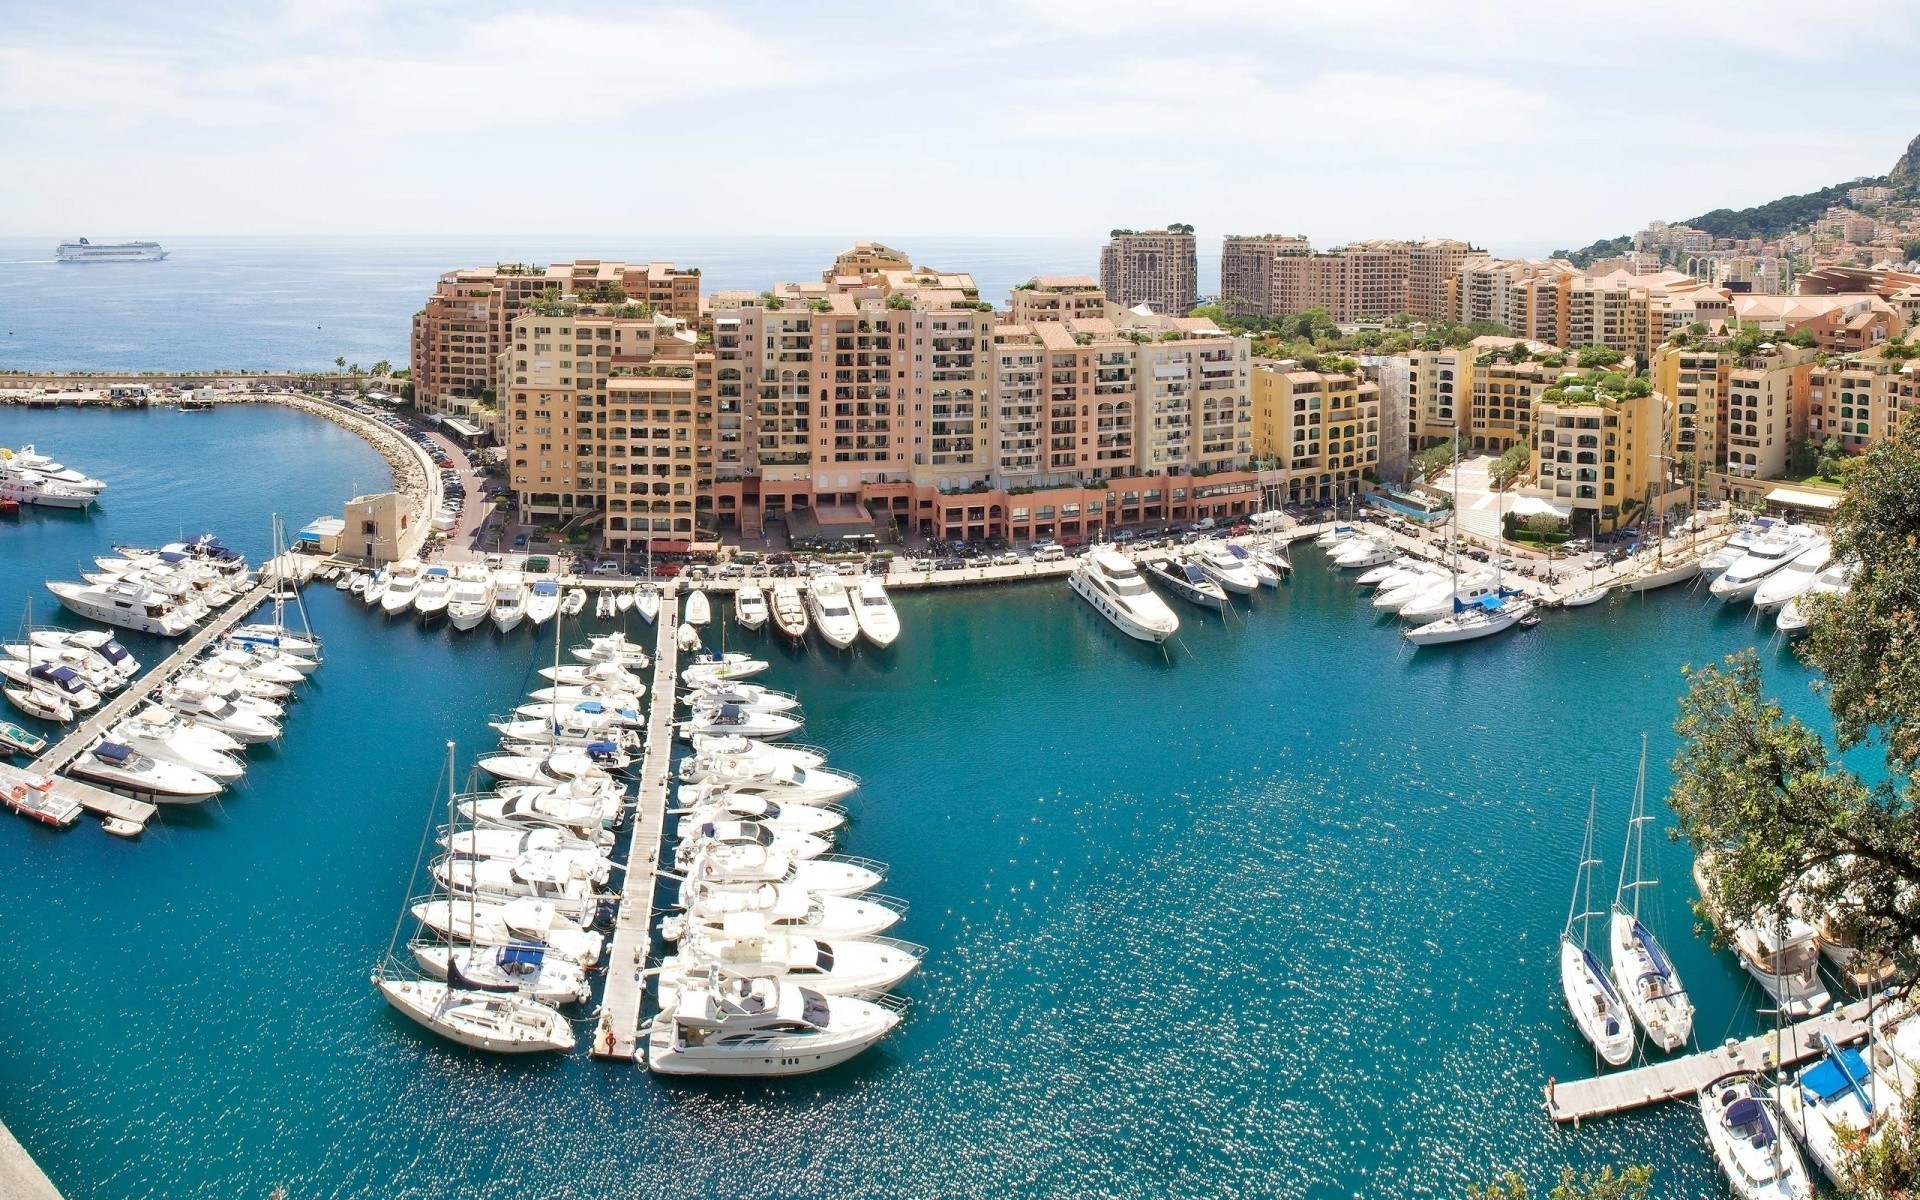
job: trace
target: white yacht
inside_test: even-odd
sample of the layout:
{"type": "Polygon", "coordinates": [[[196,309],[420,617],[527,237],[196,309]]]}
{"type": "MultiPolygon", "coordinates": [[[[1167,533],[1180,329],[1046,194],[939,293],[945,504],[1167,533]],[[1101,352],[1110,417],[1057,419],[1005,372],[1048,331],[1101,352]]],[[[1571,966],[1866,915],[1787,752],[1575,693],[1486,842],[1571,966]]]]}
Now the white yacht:
{"type": "Polygon", "coordinates": [[[1675,967],[1640,916],[1640,892],[1654,883],[1644,877],[1644,828],[1654,820],[1645,811],[1646,740],[1645,735],[1614,904],[1609,919],[1610,972],[1613,982],[1631,1012],[1651,1041],[1669,1053],[1686,1045],[1693,1031],[1694,1008],[1675,967]]]}
{"type": "Polygon", "coordinates": [[[273,740],[280,735],[281,729],[273,719],[255,712],[243,711],[234,699],[216,694],[204,681],[183,680],[160,691],[158,700],[166,708],[192,720],[197,724],[221,731],[244,743],[258,743],[273,740]]]}
{"type": "Polygon", "coordinates": [[[1624,592],[1633,593],[1657,589],[1692,580],[1702,574],[1701,558],[1690,556],[1668,559],[1662,556],[1646,564],[1619,582],[1624,592]]]}
{"type": "Polygon", "coordinates": [[[1317,535],[1314,541],[1315,546],[1324,550],[1330,550],[1358,536],[1358,529],[1347,524],[1337,524],[1317,535]]]}
{"type": "Polygon", "coordinates": [[[1591,874],[1599,861],[1592,856],[1597,797],[1591,803],[1567,921],[1560,940],[1560,972],[1564,998],[1577,1027],[1603,1061],[1614,1066],[1624,1065],[1632,1056],[1635,1047],[1634,1024],[1623,1001],[1587,943],[1588,928],[1593,918],[1603,915],[1591,910],[1591,874]]]}
{"type": "Polygon", "coordinates": [[[109,740],[127,747],[137,753],[192,769],[212,780],[224,784],[232,783],[243,776],[245,767],[241,760],[206,737],[209,733],[238,749],[238,743],[226,734],[193,725],[163,709],[150,708],[120,722],[108,734],[109,740]]]}
{"type": "Polygon", "coordinates": [[[0,677],[16,688],[43,695],[50,700],[63,703],[75,712],[85,712],[99,707],[103,698],[74,667],[58,662],[38,661],[31,663],[0,657],[0,677]]]}
{"type": "Polygon", "coordinates": [[[688,787],[704,784],[706,796],[723,793],[762,795],[784,801],[809,804],[832,804],[852,794],[860,784],[853,776],[816,766],[803,766],[799,762],[757,757],[698,753],[682,761],[680,771],[682,803],[692,802],[688,787]]]}
{"type": "Polygon", "coordinates": [[[1809,625],[1809,602],[1813,597],[1844,594],[1851,589],[1853,577],[1858,568],[1858,563],[1842,563],[1829,566],[1817,575],[1805,592],[1787,602],[1782,608],[1776,620],[1776,627],[1783,633],[1792,636],[1804,633],[1809,625]]]}
{"type": "Polygon", "coordinates": [[[871,939],[822,939],[773,929],[757,914],[742,913],[724,918],[720,923],[691,926],[679,940],[676,952],[666,957],[660,969],[660,987],[676,989],[688,977],[703,977],[709,968],[717,968],[723,977],[777,979],[802,985],[831,996],[875,996],[887,992],[910,976],[920,965],[921,957],[903,944],[871,939]]]}
{"type": "Polygon", "coordinates": [[[23,672],[14,682],[26,684],[25,669],[35,666],[66,666],[86,687],[103,696],[123,690],[127,681],[116,671],[85,649],[68,646],[46,647],[29,642],[25,644],[9,644],[0,648],[5,660],[23,672]]]}
{"type": "Polygon", "coordinates": [[[770,613],[765,594],[758,586],[749,584],[742,587],[735,595],[734,604],[735,619],[742,628],[749,630],[757,630],[763,627],[769,618],[770,613]]]}
{"type": "Polygon", "coordinates": [[[880,870],[856,860],[825,858],[795,860],[768,847],[752,843],[706,845],[688,867],[685,878],[690,882],[741,883],[792,883],[804,889],[826,895],[853,896],[872,890],[884,880],[880,870]]]}
{"type": "Polygon", "coordinates": [[[1330,560],[1333,566],[1343,569],[1363,569],[1391,562],[1401,553],[1392,542],[1386,539],[1376,540],[1364,538],[1357,538],[1343,544],[1332,552],[1330,560]]]}
{"type": "Polygon", "coordinates": [[[775,799],[768,796],[737,792],[714,792],[698,787],[683,787],[677,802],[686,807],[669,810],[670,814],[682,816],[682,828],[697,829],[700,823],[723,820],[742,820],[755,822],[776,829],[788,829],[816,835],[830,834],[845,824],[846,814],[837,809],[775,799]]]}
{"type": "Polygon", "coordinates": [[[578,779],[598,780],[606,777],[607,772],[624,769],[631,759],[617,747],[606,742],[584,747],[559,747],[541,755],[501,754],[479,758],[477,765],[490,775],[513,782],[547,786],[562,785],[578,779]]]}
{"type": "Polygon", "coordinates": [[[493,624],[499,633],[506,634],[519,625],[526,615],[527,595],[523,574],[516,570],[507,569],[499,572],[493,577],[493,592],[490,613],[493,624]]]}
{"type": "Polygon", "coordinates": [[[501,794],[484,795],[462,802],[462,813],[480,827],[509,829],[547,827],[570,830],[584,835],[612,827],[619,819],[623,803],[617,793],[610,797],[601,792],[575,796],[543,789],[537,792],[512,796],[501,794]]]}
{"type": "Polygon", "coordinates": [[[754,658],[744,652],[725,652],[716,650],[695,654],[686,660],[689,664],[681,673],[681,680],[691,688],[710,682],[743,680],[765,672],[771,666],[767,661],[754,658]]]}
{"type": "Polygon", "coordinates": [[[81,631],[46,629],[29,632],[29,645],[51,648],[65,647],[86,651],[124,680],[131,680],[140,672],[140,663],[132,657],[125,647],[105,631],[91,630],[81,631]]]}
{"type": "Polygon", "coordinates": [[[827,760],[821,752],[796,745],[777,745],[737,736],[717,735],[704,735],[691,738],[695,757],[682,761],[680,778],[690,780],[696,777],[691,773],[698,762],[731,757],[758,769],[775,765],[788,765],[811,769],[824,767],[827,760]]]}
{"type": "Polygon", "coordinates": [[[803,642],[810,624],[807,605],[802,600],[797,586],[793,582],[782,580],[772,586],[771,619],[777,632],[797,644],[803,642]]]}
{"type": "Polygon", "coordinates": [[[1226,552],[1240,562],[1243,567],[1251,572],[1261,586],[1277,588],[1282,581],[1283,571],[1265,555],[1235,543],[1224,543],[1224,548],[1226,552]]]}
{"type": "Polygon", "coordinates": [[[678,890],[677,905],[683,912],[662,923],[662,937],[675,942],[691,928],[721,922],[733,914],[750,913],[759,916],[769,929],[815,937],[870,937],[883,933],[902,919],[902,913],[888,902],[864,897],[821,895],[787,883],[688,883],[678,890]]]}
{"type": "Polygon", "coordinates": [[[1178,631],[1179,621],[1168,605],[1149,587],[1133,562],[1113,550],[1096,549],[1074,568],[1068,579],[1069,586],[1098,612],[1124,633],[1138,640],[1161,643],[1178,631]]]}
{"type": "Polygon", "coordinates": [[[1252,594],[1258,591],[1262,581],[1250,562],[1235,555],[1223,542],[1207,542],[1194,547],[1189,561],[1200,568],[1207,577],[1226,591],[1242,594],[1252,594]]]}
{"type": "Polygon", "coordinates": [[[33,444],[25,444],[16,450],[0,449],[0,463],[10,462],[26,470],[34,472],[54,482],[97,495],[108,487],[104,481],[88,476],[38,452],[33,444]]]}
{"type": "Polygon", "coordinates": [[[391,581],[392,575],[389,566],[382,566],[369,577],[365,587],[361,590],[360,595],[364,605],[370,609],[380,604],[391,581]]]}
{"type": "Polygon", "coordinates": [[[1736,921],[1721,910],[1710,884],[1711,857],[1703,854],[1696,858],[1692,874],[1708,913],[1722,929],[1745,969],[1775,1001],[1783,1016],[1793,1021],[1812,1016],[1827,1008],[1832,999],[1819,973],[1820,954],[1816,930],[1799,916],[1762,913],[1751,921],[1736,921]]]}
{"type": "Polygon", "coordinates": [[[524,897],[548,900],[567,908],[582,909],[595,899],[608,878],[609,864],[601,857],[563,852],[531,852],[512,859],[473,858],[455,855],[436,858],[429,867],[433,879],[450,893],[463,897],[470,895],[483,899],[508,900],[524,897]]]}
{"type": "Polygon", "coordinates": [[[1384,586],[1378,587],[1370,605],[1377,610],[1396,613],[1431,593],[1450,587],[1450,576],[1444,568],[1429,564],[1421,564],[1417,567],[1409,569],[1401,580],[1390,587],[1384,586]]]}
{"type": "Polygon", "coordinates": [[[639,728],[644,722],[638,707],[638,696],[600,688],[577,688],[563,685],[539,689],[531,695],[528,702],[514,707],[514,716],[538,718],[560,724],[570,720],[603,721],[609,727],[639,728]]]}
{"type": "Polygon", "coordinates": [[[550,579],[541,579],[534,582],[529,590],[526,601],[525,617],[529,624],[536,628],[557,615],[561,604],[562,596],[558,583],[550,579]]]}
{"type": "MultiPolygon", "coordinates": [[[[638,697],[645,693],[645,683],[640,676],[617,664],[603,663],[590,666],[573,664],[544,668],[538,673],[550,682],[554,689],[568,688],[582,690],[593,689],[638,697]]],[[[562,693],[554,690],[550,696],[536,696],[537,700],[561,698],[562,693]]]]}
{"type": "Polygon", "coordinates": [[[452,594],[454,581],[452,573],[447,567],[437,565],[428,567],[422,573],[418,588],[413,597],[413,607],[424,623],[431,623],[446,613],[452,594]]]}
{"type": "Polygon", "coordinates": [[[1766,579],[1784,568],[1810,547],[1810,540],[1794,536],[1786,530],[1770,533],[1753,541],[1743,556],[1733,561],[1714,579],[1709,588],[1709,593],[1723,603],[1736,604],[1751,601],[1766,579]]]}
{"type": "Polygon", "coordinates": [[[622,590],[614,594],[614,604],[616,611],[619,615],[624,615],[631,611],[634,600],[633,592],[629,590],[622,590]]]}
{"type": "Polygon", "coordinates": [[[640,644],[631,641],[622,633],[589,637],[587,645],[573,648],[571,652],[576,661],[590,665],[610,664],[637,669],[645,669],[652,662],[640,644]]]}
{"type": "Polygon", "coordinates": [[[422,564],[416,560],[408,559],[395,564],[391,569],[389,584],[381,599],[382,610],[389,617],[413,610],[421,582],[422,564]]]}
{"type": "Polygon", "coordinates": [[[853,593],[855,614],[861,635],[876,647],[885,648],[893,644],[901,631],[898,616],[884,585],[878,576],[867,575],[861,578],[858,587],[853,593]]]}
{"type": "Polygon", "coordinates": [[[494,1053],[513,1054],[571,1051],[577,1042],[570,1022],[554,1008],[530,999],[459,988],[438,981],[375,977],[374,982],[390,1005],[416,1023],[459,1044],[494,1053]]]}
{"type": "Polygon", "coordinates": [[[711,677],[701,677],[688,684],[687,702],[691,704],[732,703],[745,708],[769,712],[787,712],[799,707],[799,699],[787,693],[777,692],[759,685],[711,677]]]}
{"type": "Polygon", "coordinates": [[[1501,596],[1497,592],[1479,598],[1471,604],[1456,601],[1454,614],[1407,629],[1404,636],[1415,646],[1448,644],[1484,638],[1503,632],[1531,615],[1534,607],[1531,601],[1520,597],[1501,596]]]}
{"type": "Polygon", "coordinates": [[[1764,579],[1751,596],[1754,609],[1764,613],[1772,611],[1809,590],[1820,573],[1828,564],[1832,555],[1832,544],[1826,537],[1816,537],[1805,549],[1784,566],[1764,579]]]}
{"type": "MultiPolygon", "coordinates": [[[[1795,1131],[1820,1170],[1835,1184],[1845,1184],[1848,1164],[1856,1148],[1898,1123],[1908,1091],[1899,1086],[1901,1072],[1875,1069],[1861,1049],[1839,1047],[1823,1035],[1824,1057],[1800,1070],[1791,1081],[1774,1085],[1770,1093],[1788,1128],[1795,1131]]],[[[1892,1067],[1892,1055],[1883,1040],[1869,1051],[1892,1067]]]]}
{"type": "Polygon", "coordinates": [[[1148,562],[1145,569],[1148,576],[1158,581],[1180,598],[1201,607],[1224,613],[1231,607],[1225,590],[1196,565],[1180,557],[1173,557],[1165,560],[1148,562]]]}
{"type": "Polygon", "coordinates": [[[494,592],[492,572],[482,563],[470,562],[457,567],[448,595],[447,615],[450,626],[459,631],[469,631],[487,619],[492,611],[494,592]]]}
{"type": "Polygon", "coordinates": [[[772,1076],[804,1074],[832,1067],[859,1054],[892,1031],[901,1020],[898,1012],[870,1001],[847,997],[829,997],[808,987],[772,979],[722,979],[716,971],[698,980],[686,979],[670,990],[648,1032],[645,1061],[652,1072],[675,1075],[772,1076]]]}
{"type": "Polygon", "coordinates": [[[176,638],[188,633],[205,611],[197,606],[183,606],[156,590],[123,582],[93,584],[53,581],[45,585],[68,610],[88,619],[161,637],[176,638]]]}
{"type": "Polygon", "coordinates": [[[809,608],[815,627],[823,639],[836,649],[847,649],[859,636],[859,624],[849,600],[845,583],[836,575],[821,575],[810,581],[807,596],[809,608]]]}
{"type": "Polygon", "coordinates": [[[422,926],[453,942],[484,946],[534,943],[567,960],[590,968],[600,961],[606,948],[604,934],[583,927],[578,916],[568,914],[547,901],[525,898],[504,901],[440,898],[415,903],[410,910],[422,926]]]}
{"type": "Polygon", "coordinates": [[[1477,604],[1490,597],[1499,597],[1500,589],[1491,577],[1458,575],[1448,573],[1398,607],[1397,613],[1401,619],[1418,625],[1453,616],[1465,606],[1477,604]]]}
{"type": "Polygon", "coordinates": [[[790,827],[764,825],[758,822],[722,817],[702,820],[682,818],[677,831],[682,840],[675,853],[675,864],[682,867],[690,865],[702,851],[711,846],[756,844],[796,861],[820,858],[832,849],[832,837],[809,833],[790,827]]]}
{"type": "Polygon", "coordinates": [[[41,507],[78,510],[90,507],[97,498],[97,492],[59,482],[8,460],[0,460],[0,499],[41,507]]]}
{"type": "Polygon", "coordinates": [[[657,586],[649,583],[637,585],[634,591],[633,607],[636,613],[644,621],[652,625],[657,619],[661,605],[661,594],[657,586]]]}
{"type": "Polygon", "coordinates": [[[696,627],[703,626],[711,622],[711,604],[705,591],[697,588],[687,596],[684,608],[684,623],[696,627]]]}
{"type": "Polygon", "coordinates": [[[1739,1200],[1813,1200],[1813,1183],[1796,1148],[1784,1134],[1762,1077],[1750,1072],[1738,1072],[1713,1081],[1698,1092],[1699,1111],[1714,1158],[1739,1200]]]}
{"type": "Polygon", "coordinates": [[[226,666],[247,677],[287,687],[301,683],[316,665],[309,661],[271,657],[235,646],[211,650],[202,662],[226,666]],[[304,661],[305,671],[289,665],[290,661],[304,661]]]}
{"type": "Polygon", "coordinates": [[[736,704],[696,705],[689,719],[679,725],[683,736],[722,734],[734,734],[759,739],[778,739],[796,731],[802,726],[800,721],[784,714],[745,709],[736,704]]]}
{"type": "Polygon", "coordinates": [[[527,943],[454,945],[424,940],[410,944],[412,956],[424,975],[435,980],[447,979],[452,965],[467,987],[513,994],[550,1005],[585,1004],[591,997],[591,987],[582,965],[563,956],[548,954],[544,945],[527,943]]]}
{"type": "Polygon", "coordinates": [[[121,743],[102,739],[65,768],[68,774],[120,794],[159,804],[181,804],[198,803],[221,792],[222,785],[199,771],[170,761],[162,761],[140,753],[121,743]]]}
{"type": "Polygon", "coordinates": [[[499,859],[510,859],[536,852],[562,854],[572,857],[597,872],[611,865],[606,861],[606,843],[601,838],[610,834],[598,829],[584,836],[553,826],[531,826],[518,828],[497,828],[479,827],[442,833],[436,840],[441,847],[459,856],[499,859]]]}
{"type": "Polygon", "coordinates": [[[1411,580],[1416,574],[1414,568],[1421,564],[1421,560],[1403,555],[1389,562],[1370,568],[1359,575],[1354,581],[1356,585],[1365,588],[1391,589],[1411,580]]]}
{"type": "Polygon", "coordinates": [[[17,708],[31,716],[46,721],[64,724],[73,721],[76,715],[75,710],[58,693],[30,687],[16,687],[8,686],[0,689],[8,700],[17,708]]]}
{"type": "Polygon", "coordinates": [[[560,615],[571,618],[579,616],[583,611],[587,602],[587,594],[584,588],[575,587],[567,590],[560,607],[560,615]]]}

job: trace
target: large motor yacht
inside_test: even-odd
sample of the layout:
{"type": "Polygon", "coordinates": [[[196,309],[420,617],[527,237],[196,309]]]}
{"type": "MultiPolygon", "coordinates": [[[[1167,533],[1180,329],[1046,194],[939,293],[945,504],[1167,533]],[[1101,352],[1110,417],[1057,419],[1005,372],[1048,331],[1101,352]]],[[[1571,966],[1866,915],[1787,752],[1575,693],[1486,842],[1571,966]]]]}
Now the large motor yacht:
{"type": "Polygon", "coordinates": [[[88,619],[161,637],[179,637],[190,631],[204,613],[204,607],[192,602],[183,606],[155,589],[122,581],[97,584],[54,581],[45,585],[68,610],[88,619]]]}
{"type": "Polygon", "coordinates": [[[811,580],[807,594],[808,604],[816,630],[835,649],[846,649],[858,638],[860,629],[844,583],[836,575],[824,575],[811,580]]]}
{"type": "Polygon", "coordinates": [[[1098,612],[1124,633],[1139,640],[1159,643],[1176,634],[1180,621],[1170,608],[1148,585],[1133,562],[1113,550],[1095,550],[1069,576],[1069,586],[1098,612]]]}
{"type": "Polygon", "coordinates": [[[875,1002],[848,997],[829,997],[813,989],[773,979],[721,979],[717,972],[663,989],[662,1009],[651,1026],[646,1046],[647,1066],[656,1073],[685,1075],[762,1076],[805,1074],[842,1063],[874,1044],[899,1024],[899,1013],[875,1002]]]}

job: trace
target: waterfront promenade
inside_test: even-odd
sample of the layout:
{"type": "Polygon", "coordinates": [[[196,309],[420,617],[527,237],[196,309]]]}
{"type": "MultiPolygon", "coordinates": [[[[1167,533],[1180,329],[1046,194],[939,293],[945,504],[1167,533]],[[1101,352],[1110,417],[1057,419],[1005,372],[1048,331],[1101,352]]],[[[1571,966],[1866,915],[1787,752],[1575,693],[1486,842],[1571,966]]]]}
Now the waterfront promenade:
{"type": "Polygon", "coordinates": [[[0,1123],[0,1196],[8,1200],[61,1200],[61,1195],[38,1165],[4,1125],[0,1123]]]}
{"type": "Polygon", "coordinates": [[[646,738],[629,843],[601,1007],[590,1050],[593,1057],[632,1060],[637,1048],[645,990],[644,970],[652,942],[653,900],[659,885],[658,875],[671,773],[677,697],[677,601],[668,596],[657,619],[658,632],[646,738]]]}

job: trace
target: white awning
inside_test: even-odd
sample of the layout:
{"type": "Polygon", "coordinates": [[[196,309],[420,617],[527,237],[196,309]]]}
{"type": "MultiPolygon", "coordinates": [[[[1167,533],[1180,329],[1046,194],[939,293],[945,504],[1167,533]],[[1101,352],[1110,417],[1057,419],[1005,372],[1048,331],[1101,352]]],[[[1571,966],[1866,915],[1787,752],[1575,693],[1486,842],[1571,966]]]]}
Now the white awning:
{"type": "Polygon", "coordinates": [[[1770,491],[1764,498],[1767,503],[1791,507],[1830,511],[1839,503],[1839,497],[1823,493],[1780,487],[1770,491]]]}
{"type": "Polygon", "coordinates": [[[1571,505],[1558,505],[1538,496],[1521,496],[1515,500],[1508,510],[1514,515],[1522,517],[1536,515],[1552,514],[1563,519],[1570,517],[1572,510],[1571,505]]]}

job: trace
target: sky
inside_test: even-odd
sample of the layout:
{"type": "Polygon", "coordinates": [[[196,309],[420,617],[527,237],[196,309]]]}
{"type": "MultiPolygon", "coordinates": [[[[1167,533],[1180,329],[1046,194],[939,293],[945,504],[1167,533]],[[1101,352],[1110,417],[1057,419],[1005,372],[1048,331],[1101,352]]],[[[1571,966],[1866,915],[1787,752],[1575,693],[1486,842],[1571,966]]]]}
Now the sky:
{"type": "Polygon", "coordinates": [[[1082,236],[1183,220],[1202,233],[1306,233],[1320,246],[1363,237],[1460,236],[1494,248],[1574,245],[1725,205],[1737,207],[1887,169],[1920,128],[1920,23],[1903,0],[1853,0],[1844,22],[1813,25],[1807,5],[1776,0],[1514,4],[1416,0],[1210,1],[1082,0],[654,4],[500,0],[7,0],[0,15],[0,234],[61,236],[626,234],[858,236],[869,229],[944,236],[1082,236]]]}

